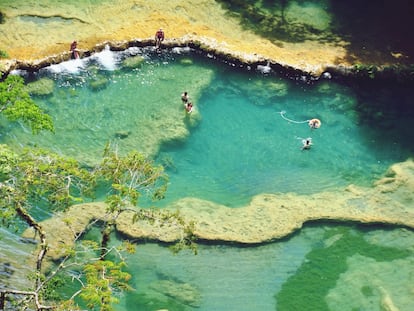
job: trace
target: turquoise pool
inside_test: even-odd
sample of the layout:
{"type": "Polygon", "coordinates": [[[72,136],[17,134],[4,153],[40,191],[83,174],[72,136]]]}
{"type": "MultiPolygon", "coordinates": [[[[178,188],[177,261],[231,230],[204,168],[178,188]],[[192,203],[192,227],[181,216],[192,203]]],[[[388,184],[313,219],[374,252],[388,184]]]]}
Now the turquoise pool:
{"type": "MultiPolygon", "coordinates": [[[[405,160],[414,154],[413,110],[410,106],[413,91],[408,87],[369,82],[352,85],[324,79],[313,84],[305,83],[302,78],[288,79],[275,73],[265,74],[253,68],[249,70],[196,55],[185,49],[177,49],[170,53],[154,54],[149,50],[132,49],[119,54],[107,50],[81,62],[72,61],[46,68],[33,75],[22,72],[29,82],[44,78],[53,80],[53,93],[46,96],[34,96],[35,101],[53,116],[56,126],[56,134],[42,133],[34,138],[25,127],[1,121],[2,130],[1,142],[16,146],[33,145],[45,147],[88,163],[97,162],[108,140],[118,144],[120,152],[139,150],[146,153],[165,166],[171,182],[165,200],[157,203],[142,201],[142,205],[165,206],[183,197],[195,197],[213,201],[235,209],[247,204],[253,195],[264,193],[287,193],[309,194],[340,189],[349,184],[369,186],[383,174],[391,164],[405,160]],[[196,110],[190,115],[185,113],[180,96],[183,91],[188,91],[196,110]],[[122,66],[130,56],[142,56],[142,64],[127,68],[122,66]],[[307,119],[320,118],[322,126],[315,130],[308,128],[307,119]],[[313,147],[309,150],[302,150],[302,139],[312,137],[313,147]]],[[[225,245],[201,245],[197,257],[185,252],[174,256],[165,247],[154,244],[139,245],[136,255],[131,256],[128,269],[133,275],[133,286],[137,290],[122,297],[118,310],[152,310],[302,310],[307,306],[313,306],[308,310],[382,310],[386,296],[401,310],[412,310],[414,294],[408,289],[414,278],[413,232],[400,228],[360,227],[320,224],[309,226],[290,237],[267,245],[248,247],[225,245]],[[164,289],[174,286],[189,291],[187,301],[164,289]]]]}

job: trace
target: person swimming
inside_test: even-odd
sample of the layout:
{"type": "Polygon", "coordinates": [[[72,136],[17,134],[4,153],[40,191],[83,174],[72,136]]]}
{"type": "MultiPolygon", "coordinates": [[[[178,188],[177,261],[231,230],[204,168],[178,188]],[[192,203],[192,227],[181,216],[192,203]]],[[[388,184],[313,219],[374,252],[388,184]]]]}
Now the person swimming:
{"type": "Polygon", "coordinates": [[[312,138],[308,137],[310,138],[303,139],[302,141],[303,147],[302,145],[302,150],[309,150],[311,148],[312,144],[312,138]]]}
{"type": "Polygon", "coordinates": [[[189,102],[185,104],[185,110],[188,112],[186,113],[191,113],[193,110],[193,104],[190,102],[189,102]]]}
{"type": "Polygon", "coordinates": [[[189,99],[188,92],[184,92],[181,96],[181,99],[184,104],[185,105],[188,101],[189,99]]]}
{"type": "Polygon", "coordinates": [[[316,129],[320,128],[321,124],[321,121],[318,119],[314,118],[314,119],[309,120],[308,124],[311,129],[316,129]]]}

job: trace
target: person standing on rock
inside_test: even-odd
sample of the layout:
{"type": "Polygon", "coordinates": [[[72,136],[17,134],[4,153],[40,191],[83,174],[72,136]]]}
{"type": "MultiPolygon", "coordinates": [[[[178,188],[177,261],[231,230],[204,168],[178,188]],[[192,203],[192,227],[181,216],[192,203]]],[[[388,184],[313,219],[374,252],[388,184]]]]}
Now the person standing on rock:
{"type": "Polygon", "coordinates": [[[164,32],[162,28],[161,28],[156,32],[155,37],[155,45],[157,50],[161,49],[161,45],[162,41],[164,41],[165,36],[164,32]]]}
{"type": "Polygon", "coordinates": [[[71,58],[74,59],[78,59],[79,57],[79,50],[77,48],[77,42],[76,40],[72,42],[70,48],[71,54],[71,58]]]}

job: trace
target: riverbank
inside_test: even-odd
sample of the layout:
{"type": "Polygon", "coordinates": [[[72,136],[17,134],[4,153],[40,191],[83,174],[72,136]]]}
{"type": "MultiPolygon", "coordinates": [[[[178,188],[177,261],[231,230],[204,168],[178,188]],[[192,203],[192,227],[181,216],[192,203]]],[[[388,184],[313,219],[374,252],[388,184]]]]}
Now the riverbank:
{"type": "Polygon", "coordinates": [[[38,70],[39,68],[66,60],[70,58],[69,48],[71,41],[76,40],[83,56],[102,50],[107,43],[114,49],[123,49],[129,46],[144,46],[153,45],[153,37],[156,30],[162,27],[166,33],[165,47],[184,46],[188,45],[200,51],[233,62],[238,62],[247,66],[270,65],[272,69],[285,71],[292,75],[306,74],[317,78],[326,71],[337,75],[384,76],[394,77],[400,75],[411,77],[411,56],[397,49],[390,49],[386,52],[377,52],[375,57],[367,58],[365,48],[356,49],[354,43],[349,37],[333,32],[331,25],[335,17],[329,14],[321,7],[300,6],[293,1],[285,9],[285,18],[288,24],[295,25],[300,17],[301,25],[290,29],[292,37],[300,29],[310,29],[308,35],[298,40],[268,38],[246,26],[240,12],[232,12],[215,1],[170,1],[166,3],[159,1],[129,1],[67,3],[62,1],[2,1],[0,8],[4,19],[0,26],[0,50],[6,51],[8,58],[0,60],[0,70],[6,73],[14,69],[38,70]]]}

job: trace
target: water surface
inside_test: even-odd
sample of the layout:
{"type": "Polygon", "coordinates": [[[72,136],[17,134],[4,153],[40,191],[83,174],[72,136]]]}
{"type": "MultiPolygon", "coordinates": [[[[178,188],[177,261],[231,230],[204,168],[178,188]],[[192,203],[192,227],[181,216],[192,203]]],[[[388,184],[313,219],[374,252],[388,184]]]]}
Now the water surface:
{"type": "MultiPolygon", "coordinates": [[[[249,71],[177,50],[173,53],[155,54],[149,50],[134,49],[123,53],[104,52],[81,62],[69,62],[47,68],[33,76],[25,75],[29,82],[45,77],[54,81],[53,95],[32,97],[53,116],[56,125],[56,134],[42,133],[35,137],[22,125],[11,124],[1,119],[2,132],[1,141],[15,146],[38,145],[92,164],[97,162],[106,143],[110,141],[118,144],[120,152],[139,150],[153,157],[157,163],[164,164],[171,179],[166,199],[156,204],[161,207],[183,197],[197,197],[236,208],[247,204],[254,195],[262,193],[287,193],[307,194],[340,189],[350,183],[368,187],[383,174],[391,164],[404,160],[413,155],[413,110],[408,108],[414,91],[407,87],[368,83],[350,87],[327,79],[312,85],[300,80],[291,80],[280,77],[277,73],[265,74],[253,68],[249,71]],[[121,68],[122,60],[131,55],[142,55],[145,61],[134,69],[121,68]],[[195,111],[189,115],[185,113],[179,96],[187,89],[195,105],[195,111]],[[317,130],[310,129],[306,121],[312,118],[319,118],[323,125],[317,130]],[[301,151],[302,139],[311,137],[314,144],[310,150],[301,151]]],[[[137,254],[130,257],[128,269],[133,275],[133,285],[136,290],[123,296],[117,310],[153,310],[293,310],[298,306],[303,310],[310,303],[317,310],[379,310],[387,296],[401,310],[412,310],[413,293],[408,288],[413,281],[413,236],[411,231],[403,229],[365,228],[320,225],[309,227],[286,239],[263,246],[245,247],[222,245],[201,245],[197,256],[184,252],[174,256],[164,247],[153,244],[139,245],[137,254]],[[169,288],[189,286],[196,297],[192,302],[179,300],[177,295],[162,288],[163,281],[171,282],[169,288]]]]}

